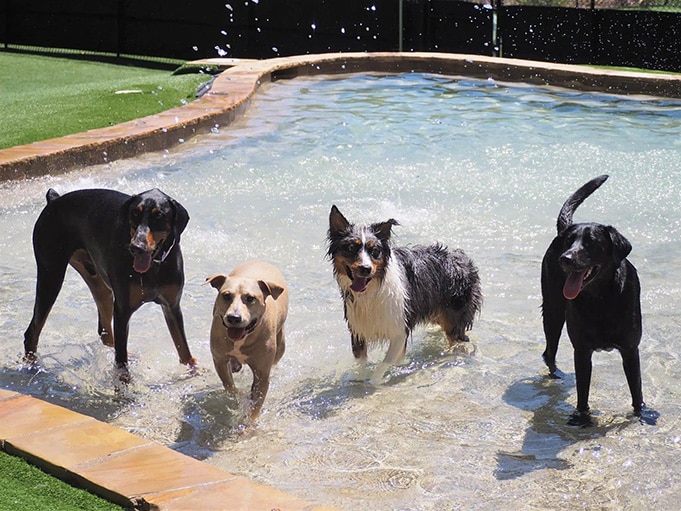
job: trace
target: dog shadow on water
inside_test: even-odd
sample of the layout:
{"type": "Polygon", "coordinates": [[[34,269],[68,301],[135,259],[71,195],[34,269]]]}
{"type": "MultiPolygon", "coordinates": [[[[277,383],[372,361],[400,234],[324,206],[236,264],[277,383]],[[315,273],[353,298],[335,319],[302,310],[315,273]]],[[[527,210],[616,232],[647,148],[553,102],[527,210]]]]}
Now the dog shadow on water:
{"type": "MultiPolygon", "coordinates": [[[[520,409],[533,412],[529,426],[526,430],[521,449],[515,452],[501,451],[497,453],[498,465],[494,476],[499,480],[508,480],[517,478],[534,471],[546,469],[564,470],[572,467],[569,462],[559,457],[560,453],[569,446],[585,440],[604,437],[610,432],[624,429],[635,422],[613,418],[609,421],[606,419],[596,420],[594,426],[586,428],[578,428],[567,424],[568,417],[574,407],[566,402],[570,391],[575,388],[574,374],[561,374],[561,380],[539,375],[518,381],[509,386],[503,397],[505,402],[520,409]]],[[[596,419],[597,411],[591,411],[596,419]]]]}
{"type": "Polygon", "coordinates": [[[184,397],[182,409],[182,417],[179,429],[176,434],[175,441],[170,447],[200,460],[207,459],[216,452],[224,449],[225,441],[238,439],[248,434],[249,427],[246,421],[248,399],[244,396],[234,395],[226,391],[221,386],[211,389],[192,393],[184,397]]]}

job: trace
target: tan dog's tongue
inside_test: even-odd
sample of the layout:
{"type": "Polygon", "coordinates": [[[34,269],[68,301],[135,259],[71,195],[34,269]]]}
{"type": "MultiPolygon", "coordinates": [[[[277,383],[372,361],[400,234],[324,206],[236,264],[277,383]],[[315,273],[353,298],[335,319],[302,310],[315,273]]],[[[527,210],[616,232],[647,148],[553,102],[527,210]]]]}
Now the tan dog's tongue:
{"type": "Polygon", "coordinates": [[[245,334],[246,329],[244,328],[239,328],[229,327],[231,328],[227,328],[227,333],[229,338],[235,341],[237,341],[243,338],[245,334]]]}
{"type": "Polygon", "coordinates": [[[133,265],[134,270],[139,273],[146,273],[151,266],[152,262],[152,253],[145,253],[143,254],[134,256],[134,260],[133,265]]]}
{"type": "Polygon", "coordinates": [[[571,300],[575,299],[579,294],[582,288],[583,280],[587,270],[579,272],[571,272],[569,273],[565,282],[563,290],[563,294],[566,299],[571,300]]]}

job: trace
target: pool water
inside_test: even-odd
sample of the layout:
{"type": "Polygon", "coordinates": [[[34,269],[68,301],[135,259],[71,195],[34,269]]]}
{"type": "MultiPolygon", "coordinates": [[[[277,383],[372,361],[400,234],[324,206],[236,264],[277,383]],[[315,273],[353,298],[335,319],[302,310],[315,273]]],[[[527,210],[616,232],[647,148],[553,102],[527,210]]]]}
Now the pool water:
{"type": "MultiPolygon", "coordinates": [[[[264,85],[243,120],[186,143],[178,150],[56,176],[0,185],[0,387],[27,393],[99,418],[225,469],[315,501],[348,510],[547,509],[673,509],[677,505],[681,475],[681,368],[678,341],[681,294],[681,102],[649,98],[631,98],[424,74],[313,77],[264,85]],[[114,392],[113,354],[96,336],[96,310],[83,281],[71,270],[41,338],[42,371],[30,374],[21,368],[23,333],[31,317],[35,277],[30,232],[50,186],[63,193],[76,188],[111,187],[131,194],[157,186],[181,202],[192,216],[182,239],[187,283],[182,301],[190,347],[204,369],[198,376],[189,376],[179,364],[159,307],[149,303],[134,315],[130,325],[132,386],[123,394],[114,392]],[[353,222],[373,222],[397,218],[396,244],[423,244],[435,241],[463,249],[479,267],[486,302],[470,334],[471,344],[449,350],[439,330],[421,327],[414,332],[404,363],[392,369],[388,383],[378,387],[358,381],[339,294],[326,253],[327,216],[333,203],[353,222]],[[578,209],[574,220],[613,224],[635,247],[630,256],[641,277],[644,332],[641,348],[644,398],[662,416],[656,427],[636,423],[618,353],[596,353],[590,403],[598,425],[584,430],[565,425],[576,402],[570,343],[564,334],[557,358],[566,378],[550,381],[541,359],[544,343],[541,323],[540,262],[554,234],[557,214],[564,200],[585,181],[606,172],[611,178],[578,209]],[[203,279],[253,257],[277,264],[289,283],[291,301],[285,355],[272,374],[272,385],[256,427],[240,427],[240,402],[224,393],[209,356],[209,331],[215,291],[203,279]]],[[[250,370],[239,373],[236,384],[245,390],[250,386],[250,370]]],[[[383,348],[369,353],[372,364],[382,359],[383,348]]]]}

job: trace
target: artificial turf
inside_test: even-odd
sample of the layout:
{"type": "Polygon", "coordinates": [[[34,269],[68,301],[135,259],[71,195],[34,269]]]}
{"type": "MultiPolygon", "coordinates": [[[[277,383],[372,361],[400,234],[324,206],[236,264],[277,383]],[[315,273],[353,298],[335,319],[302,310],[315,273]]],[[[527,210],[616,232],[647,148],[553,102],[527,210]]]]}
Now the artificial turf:
{"type": "Polygon", "coordinates": [[[209,80],[210,76],[203,74],[174,74],[170,71],[70,58],[0,51],[0,149],[108,126],[150,115],[179,106],[194,99],[197,88],[200,84],[209,80]]]}
{"type": "Polygon", "coordinates": [[[39,510],[62,511],[123,511],[123,508],[102,499],[84,490],[76,488],[43,472],[22,459],[0,451],[0,511],[34,511],[39,510]]]}

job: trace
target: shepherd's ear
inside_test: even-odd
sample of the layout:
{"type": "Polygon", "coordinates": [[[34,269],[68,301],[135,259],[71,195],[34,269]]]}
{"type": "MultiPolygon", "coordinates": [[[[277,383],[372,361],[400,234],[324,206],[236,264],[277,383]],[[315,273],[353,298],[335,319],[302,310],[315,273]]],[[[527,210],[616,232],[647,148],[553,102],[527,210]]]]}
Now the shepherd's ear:
{"type": "Polygon", "coordinates": [[[342,214],[335,205],[333,205],[330,212],[329,219],[329,238],[337,237],[347,230],[350,225],[350,223],[342,214]]]}
{"type": "Polygon", "coordinates": [[[379,239],[383,241],[389,241],[392,233],[392,227],[400,225],[395,219],[390,219],[384,222],[373,224],[371,227],[372,231],[376,234],[379,239]]]}
{"type": "Polygon", "coordinates": [[[613,247],[613,258],[616,265],[618,265],[628,256],[632,249],[632,246],[630,242],[612,226],[607,227],[613,247]]]}

